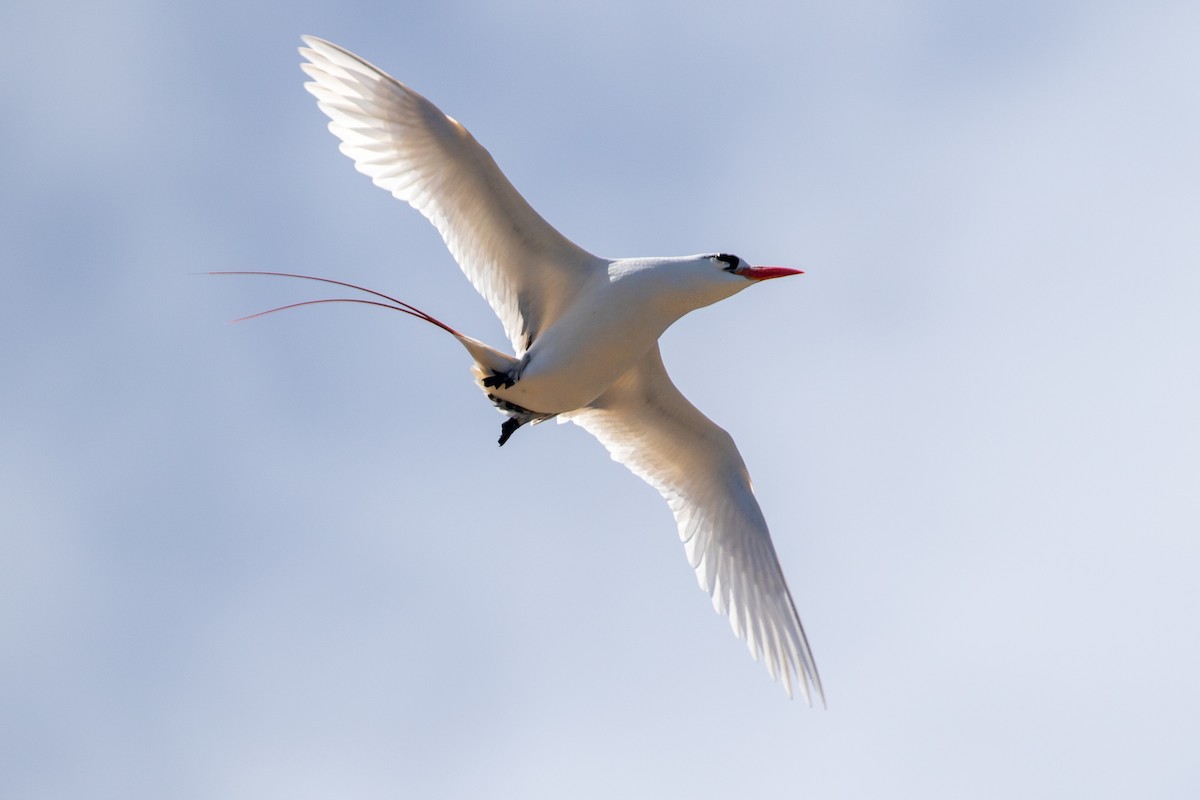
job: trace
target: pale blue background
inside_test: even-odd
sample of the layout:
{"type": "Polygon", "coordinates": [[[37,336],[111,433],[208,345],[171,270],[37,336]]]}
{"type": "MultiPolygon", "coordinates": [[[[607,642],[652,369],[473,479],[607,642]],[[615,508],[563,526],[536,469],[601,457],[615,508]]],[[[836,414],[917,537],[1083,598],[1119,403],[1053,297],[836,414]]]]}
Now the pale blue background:
{"type": "Polygon", "coordinates": [[[0,157],[3,376],[0,410],[0,795],[7,798],[1019,798],[1198,797],[1200,550],[1200,6],[1193,2],[783,2],[247,3],[8,3],[0,13],[5,38],[0,157]],[[496,449],[500,419],[471,386],[464,354],[442,333],[402,317],[357,307],[308,309],[236,326],[228,318],[325,292],[313,285],[192,275],[210,269],[291,269],[362,282],[417,304],[470,333],[502,345],[499,326],[423,219],[353,172],[300,81],[299,34],[321,34],[384,66],[468,125],[537,208],[579,244],[607,256],[733,251],[756,263],[799,265],[807,276],[757,288],[683,321],[663,341],[669,368],[686,393],[740,442],[827,685],[827,712],[787,700],[697,590],[663,501],[574,426],[541,426],[496,449]]]}

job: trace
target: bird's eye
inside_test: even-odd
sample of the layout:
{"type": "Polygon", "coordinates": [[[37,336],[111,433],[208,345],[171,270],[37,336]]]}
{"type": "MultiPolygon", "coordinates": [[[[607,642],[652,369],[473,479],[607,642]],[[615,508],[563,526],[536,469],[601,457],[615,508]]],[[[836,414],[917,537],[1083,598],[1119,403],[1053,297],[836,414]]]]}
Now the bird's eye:
{"type": "Polygon", "coordinates": [[[715,259],[721,261],[727,265],[723,270],[732,272],[737,269],[740,262],[739,256],[721,253],[714,256],[715,259]]]}

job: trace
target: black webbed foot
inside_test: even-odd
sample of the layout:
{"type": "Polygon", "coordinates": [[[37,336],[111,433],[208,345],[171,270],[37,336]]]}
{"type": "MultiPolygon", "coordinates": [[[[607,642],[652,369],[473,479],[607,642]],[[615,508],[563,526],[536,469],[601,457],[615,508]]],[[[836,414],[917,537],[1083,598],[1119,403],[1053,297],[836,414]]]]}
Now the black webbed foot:
{"type": "Polygon", "coordinates": [[[516,383],[510,372],[497,372],[493,371],[492,375],[483,379],[482,383],[484,387],[491,388],[502,387],[507,389],[512,387],[516,383]]]}
{"type": "Polygon", "coordinates": [[[498,442],[499,446],[503,446],[513,434],[521,427],[522,423],[516,418],[510,417],[502,424],[501,433],[498,442]]]}

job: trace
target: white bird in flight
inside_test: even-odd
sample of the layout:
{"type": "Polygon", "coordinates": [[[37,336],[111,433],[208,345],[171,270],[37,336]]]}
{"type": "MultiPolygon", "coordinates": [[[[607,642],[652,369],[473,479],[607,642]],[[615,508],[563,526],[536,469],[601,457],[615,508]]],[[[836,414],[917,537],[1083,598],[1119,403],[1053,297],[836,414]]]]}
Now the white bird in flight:
{"type": "Polygon", "coordinates": [[[742,459],[731,437],[694,407],[670,381],[657,346],[660,335],[684,314],[731,296],[761,281],[800,273],[790,268],[754,266],[726,253],[666,258],[606,259],[587,253],[550,226],[517,192],[488,153],[463,126],[419,94],[352,53],[320,38],[305,36],[302,69],[312,80],[304,85],[316,98],[344,152],[374,183],[418,210],[435,225],[464,273],[497,313],[516,354],[511,356],[464,335],[410,305],[373,292],[378,297],[453,334],[475,360],[471,370],[490,401],[506,416],[499,441],[502,446],[519,427],[553,418],[572,421],[596,436],[613,457],[658,490],[670,505],[689,560],[714,605],[791,696],[796,677],[805,699],[824,698],[817,670],[742,459]]]}

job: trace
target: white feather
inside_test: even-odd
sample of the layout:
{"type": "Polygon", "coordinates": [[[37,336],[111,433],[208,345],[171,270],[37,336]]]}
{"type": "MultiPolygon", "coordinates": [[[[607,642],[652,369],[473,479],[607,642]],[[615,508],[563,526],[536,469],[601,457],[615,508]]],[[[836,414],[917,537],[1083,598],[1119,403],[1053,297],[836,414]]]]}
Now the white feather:
{"type": "Polygon", "coordinates": [[[798,676],[802,694],[811,703],[811,689],[825,702],[815,663],[776,556],[765,520],[755,497],[746,467],[730,435],[698,411],[670,381],[657,346],[588,408],[562,415],[597,437],[614,458],[661,492],[674,513],[680,536],[701,588],[710,594],[716,611],[728,615],[734,633],[745,640],[755,659],[764,659],[773,679],[781,677],[790,696],[793,690],[793,676],[798,676]]]}
{"type": "Polygon", "coordinates": [[[607,263],[573,244],[532,209],[502,173],[488,152],[455,120],[441,112],[434,104],[357,56],[317,37],[305,36],[301,54],[310,62],[301,66],[312,81],[304,84],[330,119],[329,129],[342,141],[341,150],[379,186],[413,206],[436,226],[450,251],[471,282],[497,313],[518,356],[566,309],[580,286],[607,263]]]}

